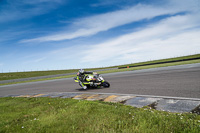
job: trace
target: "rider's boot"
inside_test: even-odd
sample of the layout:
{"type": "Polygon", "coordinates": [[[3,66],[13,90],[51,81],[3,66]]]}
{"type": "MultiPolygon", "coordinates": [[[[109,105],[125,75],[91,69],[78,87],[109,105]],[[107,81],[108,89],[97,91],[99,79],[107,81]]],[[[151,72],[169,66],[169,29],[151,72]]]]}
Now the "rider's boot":
{"type": "Polygon", "coordinates": [[[80,86],[84,89],[87,89],[87,85],[86,87],[82,82],[79,82],[80,86]]]}
{"type": "Polygon", "coordinates": [[[83,89],[87,89],[86,85],[85,87],[84,85],[83,89]]]}

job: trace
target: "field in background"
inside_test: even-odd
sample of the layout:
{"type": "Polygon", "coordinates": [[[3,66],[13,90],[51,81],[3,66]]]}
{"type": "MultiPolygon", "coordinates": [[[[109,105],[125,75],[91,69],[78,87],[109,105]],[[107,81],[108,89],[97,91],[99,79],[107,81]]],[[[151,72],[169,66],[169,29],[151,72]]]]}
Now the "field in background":
{"type": "Polygon", "coordinates": [[[149,107],[139,108],[128,106],[118,103],[107,103],[99,101],[94,101],[78,100],[59,98],[14,98],[8,97],[6,98],[0,98],[0,132],[81,132],[132,132],[160,132],[164,133],[177,132],[183,132],[196,133],[200,131],[200,115],[188,113],[172,113],[154,110],[149,107]]]}
{"type": "MultiPolygon", "coordinates": [[[[196,63],[200,63],[200,54],[195,54],[197,55],[192,55],[188,56],[173,58],[165,59],[152,61],[144,62],[129,64],[117,66],[108,67],[104,68],[100,68],[86,69],[88,71],[93,71],[101,69],[116,68],[116,67],[120,68],[124,68],[123,69],[111,70],[99,72],[100,74],[103,73],[115,72],[124,71],[134,70],[151,68],[158,67],[168,66],[177,65],[187,64],[196,63]],[[129,67],[131,68],[127,68],[127,66],[129,67]]],[[[35,77],[51,75],[64,74],[69,73],[73,73],[78,72],[78,69],[74,69],[72,70],[61,70],[43,71],[23,72],[7,73],[0,73],[0,81],[4,80],[17,79],[24,78],[35,77]]],[[[63,76],[59,78],[63,78],[68,77],[70,76],[63,76]]],[[[52,79],[54,78],[49,78],[52,79]]]]}
{"type": "MultiPolygon", "coordinates": [[[[44,71],[40,71],[24,72],[20,72],[4,73],[0,73],[0,81],[3,80],[18,79],[23,78],[36,77],[43,76],[54,75],[61,74],[74,73],[76,72],[77,73],[79,69],[74,69],[70,70],[60,70],[44,71]]],[[[86,69],[84,70],[91,71],[105,69],[105,68],[93,68],[89,69],[86,69]]],[[[106,70],[108,68],[113,68],[111,67],[107,67],[106,66],[106,70]]]]}
{"type": "Polygon", "coordinates": [[[126,68],[128,67],[122,69],[118,69],[105,71],[101,71],[99,72],[100,74],[107,73],[121,72],[126,71],[131,71],[135,70],[148,69],[152,68],[165,67],[170,66],[183,65],[187,64],[200,63],[200,59],[196,60],[185,61],[179,62],[169,63],[159,64],[151,65],[147,65],[135,67],[126,68]]]}
{"type": "Polygon", "coordinates": [[[127,67],[127,66],[131,67],[144,66],[150,65],[163,64],[173,63],[177,62],[181,62],[193,60],[197,60],[200,59],[200,54],[196,54],[194,55],[184,56],[180,57],[172,58],[157,60],[149,61],[145,62],[135,63],[123,65],[117,66],[120,68],[127,67]]]}

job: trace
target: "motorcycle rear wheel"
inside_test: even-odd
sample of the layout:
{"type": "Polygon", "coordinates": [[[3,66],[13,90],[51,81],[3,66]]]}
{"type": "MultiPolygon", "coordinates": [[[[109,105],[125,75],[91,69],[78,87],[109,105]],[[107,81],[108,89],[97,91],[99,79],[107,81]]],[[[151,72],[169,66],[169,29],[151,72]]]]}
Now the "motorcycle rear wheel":
{"type": "Polygon", "coordinates": [[[110,83],[109,83],[106,81],[103,82],[103,87],[108,88],[110,87],[110,83]]]}

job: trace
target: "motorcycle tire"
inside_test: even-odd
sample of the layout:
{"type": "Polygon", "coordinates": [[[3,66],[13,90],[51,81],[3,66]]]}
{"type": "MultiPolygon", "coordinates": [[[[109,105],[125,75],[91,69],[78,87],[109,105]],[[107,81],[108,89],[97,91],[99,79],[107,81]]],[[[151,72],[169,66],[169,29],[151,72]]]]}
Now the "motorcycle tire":
{"type": "Polygon", "coordinates": [[[103,82],[103,87],[105,88],[109,88],[110,87],[110,83],[109,83],[106,81],[103,82]]]}
{"type": "Polygon", "coordinates": [[[86,88],[91,88],[91,86],[89,85],[85,85],[88,87],[86,88]]]}

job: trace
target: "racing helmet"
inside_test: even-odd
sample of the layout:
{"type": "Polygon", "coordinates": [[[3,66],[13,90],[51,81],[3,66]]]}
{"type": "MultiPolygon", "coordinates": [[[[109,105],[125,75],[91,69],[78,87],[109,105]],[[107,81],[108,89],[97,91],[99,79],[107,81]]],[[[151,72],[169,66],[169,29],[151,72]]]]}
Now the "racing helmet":
{"type": "Polygon", "coordinates": [[[79,71],[80,74],[83,74],[84,72],[83,68],[82,70],[81,68],[79,71]]]}

